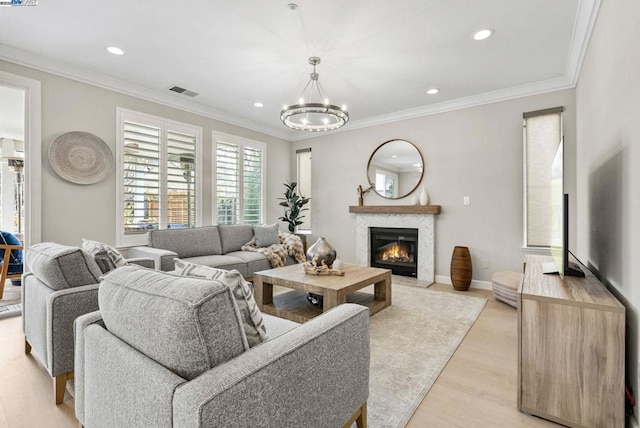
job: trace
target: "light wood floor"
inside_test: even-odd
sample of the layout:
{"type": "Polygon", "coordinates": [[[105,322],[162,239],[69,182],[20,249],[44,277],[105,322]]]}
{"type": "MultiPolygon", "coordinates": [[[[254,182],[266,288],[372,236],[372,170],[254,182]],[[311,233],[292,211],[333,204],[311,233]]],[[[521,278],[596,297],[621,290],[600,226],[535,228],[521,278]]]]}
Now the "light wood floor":
{"type": "MultiPolygon", "coordinates": [[[[467,292],[457,292],[489,299],[483,311],[419,407],[407,426],[411,428],[438,427],[558,427],[554,424],[519,412],[516,408],[517,322],[515,309],[494,300],[489,290],[471,290],[467,292]]],[[[73,399],[67,392],[64,403],[56,407],[53,403],[53,382],[34,355],[25,356],[20,317],[0,319],[0,427],[25,428],[39,427],[56,428],[80,426],[74,416],[73,399]]],[[[449,285],[434,284],[430,289],[445,292],[455,292],[449,285]]]]}

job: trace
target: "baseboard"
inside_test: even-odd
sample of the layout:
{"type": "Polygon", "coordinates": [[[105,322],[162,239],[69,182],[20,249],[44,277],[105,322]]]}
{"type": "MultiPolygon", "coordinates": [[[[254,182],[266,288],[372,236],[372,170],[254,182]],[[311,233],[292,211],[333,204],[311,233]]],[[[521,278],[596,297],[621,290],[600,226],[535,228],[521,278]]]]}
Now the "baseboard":
{"type": "MultiPolygon", "coordinates": [[[[492,283],[489,281],[472,280],[470,287],[471,288],[488,290],[492,290],[492,283]]],[[[442,284],[447,284],[452,285],[451,278],[448,276],[435,275],[435,282],[442,284]]]]}

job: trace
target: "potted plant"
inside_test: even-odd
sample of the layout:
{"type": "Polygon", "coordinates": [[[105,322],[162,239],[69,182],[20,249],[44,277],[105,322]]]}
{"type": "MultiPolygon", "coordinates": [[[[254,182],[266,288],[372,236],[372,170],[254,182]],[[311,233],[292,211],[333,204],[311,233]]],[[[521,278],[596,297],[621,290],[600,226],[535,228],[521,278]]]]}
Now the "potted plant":
{"type": "Polygon", "coordinates": [[[307,198],[298,193],[296,189],[297,185],[297,182],[288,182],[284,184],[286,190],[284,194],[284,198],[278,198],[283,201],[278,204],[284,208],[284,216],[279,219],[288,223],[288,228],[291,233],[295,232],[297,226],[302,225],[304,216],[301,212],[308,211],[308,208],[303,207],[309,202],[311,198],[307,198]]]}

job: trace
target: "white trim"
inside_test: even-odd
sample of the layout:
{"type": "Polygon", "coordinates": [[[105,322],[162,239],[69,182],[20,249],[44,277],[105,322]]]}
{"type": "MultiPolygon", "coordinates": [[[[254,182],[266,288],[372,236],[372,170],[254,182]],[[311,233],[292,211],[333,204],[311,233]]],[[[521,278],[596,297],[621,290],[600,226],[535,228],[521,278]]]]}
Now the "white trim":
{"type": "MultiPolygon", "coordinates": [[[[492,282],[489,281],[473,280],[471,282],[470,288],[488,290],[492,290],[492,282]]],[[[435,282],[440,284],[444,284],[451,285],[452,283],[450,276],[435,275],[435,282]]]]}
{"type": "Polygon", "coordinates": [[[571,81],[574,87],[577,85],[584,58],[596,20],[599,10],[601,4],[601,0],[581,0],[574,27],[574,31],[572,37],[567,64],[567,68],[565,73],[571,81]]]}
{"type": "Polygon", "coordinates": [[[42,236],[42,219],[41,215],[42,205],[42,179],[41,156],[42,148],[41,125],[41,82],[36,80],[5,72],[0,70],[0,85],[13,87],[24,91],[25,97],[25,186],[25,247],[41,242],[42,236]]]}
{"type": "MultiPolygon", "coordinates": [[[[316,133],[301,131],[282,130],[255,123],[188,100],[176,99],[178,95],[167,94],[122,81],[106,75],[77,67],[0,44],[0,59],[113,91],[224,122],[275,137],[291,141],[298,141],[318,137],[316,133]]],[[[557,78],[490,92],[431,105],[419,107],[351,122],[337,130],[326,132],[321,134],[337,133],[420,117],[535,95],[567,89],[575,87],[575,76],[557,78]]],[[[576,44],[572,42],[572,50],[576,44]]]]}
{"type": "Polygon", "coordinates": [[[521,251],[528,253],[543,255],[551,255],[551,248],[549,247],[531,247],[523,246],[522,248],[521,246],[521,251]]]}
{"type": "MultiPolygon", "coordinates": [[[[460,98],[428,106],[424,106],[369,118],[357,121],[351,121],[344,127],[329,133],[336,133],[375,126],[383,124],[448,112],[473,107],[525,97],[574,88],[574,84],[567,77],[561,77],[515,87],[498,90],[468,97],[460,98]]],[[[296,134],[291,136],[292,142],[312,138],[318,135],[296,134]]]]}
{"type": "Polygon", "coordinates": [[[102,88],[134,97],[192,113],[240,127],[269,135],[278,138],[288,140],[290,136],[289,129],[279,129],[257,124],[240,117],[185,99],[180,99],[181,95],[162,92],[126,82],[107,75],[71,65],[2,44],[0,44],[0,59],[17,64],[102,88]]]}

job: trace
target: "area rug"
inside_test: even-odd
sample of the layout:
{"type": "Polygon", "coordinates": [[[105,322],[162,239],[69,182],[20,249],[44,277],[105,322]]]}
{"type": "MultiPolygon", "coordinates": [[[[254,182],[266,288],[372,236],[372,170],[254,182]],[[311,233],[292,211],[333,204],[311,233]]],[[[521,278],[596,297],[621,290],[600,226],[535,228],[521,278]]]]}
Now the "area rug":
{"type": "Polygon", "coordinates": [[[468,332],[486,304],[486,299],[429,290],[424,288],[397,284],[394,277],[391,305],[370,318],[371,354],[370,395],[368,402],[368,427],[373,428],[404,427],[468,332]]]}
{"type": "Polygon", "coordinates": [[[0,319],[15,316],[21,315],[22,311],[21,298],[21,287],[17,287],[13,286],[9,280],[7,280],[4,290],[2,299],[0,299],[0,319]]]}

